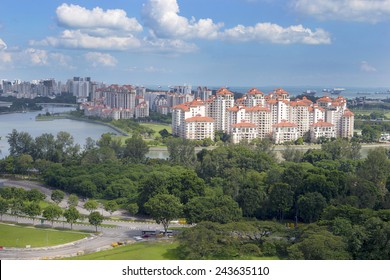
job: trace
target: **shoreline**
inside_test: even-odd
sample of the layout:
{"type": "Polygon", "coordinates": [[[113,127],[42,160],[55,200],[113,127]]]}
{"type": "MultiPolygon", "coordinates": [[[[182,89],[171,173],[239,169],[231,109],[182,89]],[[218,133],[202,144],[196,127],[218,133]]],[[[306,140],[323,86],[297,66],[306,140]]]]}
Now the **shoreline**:
{"type": "Polygon", "coordinates": [[[128,136],[130,135],[119,128],[114,126],[111,124],[103,122],[96,120],[87,119],[79,117],[72,116],[68,114],[61,114],[59,115],[41,116],[40,118],[36,117],[36,121],[52,121],[58,119],[68,119],[76,121],[80,121],[90,123],[102,125],[110,128],[114,130],[120,134],[122,136],[128,136]]]}

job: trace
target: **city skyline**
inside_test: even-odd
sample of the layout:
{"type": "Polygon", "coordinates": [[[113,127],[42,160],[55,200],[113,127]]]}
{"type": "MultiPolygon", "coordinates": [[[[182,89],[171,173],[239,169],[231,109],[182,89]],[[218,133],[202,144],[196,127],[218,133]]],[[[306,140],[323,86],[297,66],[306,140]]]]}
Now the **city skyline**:
{"type": "Polygon", "coordinates": [[[278,0],[186,1],[182,0],[76,1],[68,2],[43,0],[38,3],[25,0],[15,1],[3,0],[0,21],[0,79],[16,79],[29,80],[52,77],[63,81],[74,76],[92,76],[96,80],[108,83],[143,85],[158,84],[165,85],[180,84],[222,86],[299,86],[310,85],[386,87],[390,85],[390,51],[390,0],[357,1],[339,0],[278,0]]]}

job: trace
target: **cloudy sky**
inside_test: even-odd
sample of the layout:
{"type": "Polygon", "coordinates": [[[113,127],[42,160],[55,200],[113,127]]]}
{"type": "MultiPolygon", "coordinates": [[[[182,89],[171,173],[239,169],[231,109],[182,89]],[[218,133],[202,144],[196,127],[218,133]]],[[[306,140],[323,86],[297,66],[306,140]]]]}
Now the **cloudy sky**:
{"type": "Polygon", "coordinates": [[[183,84],[215,86],[300,86],[390,86],[390,0],[113,0],[75,1],[69,2],[53,0],[1,0],[0,25],[0,79],[17,79],[28,80],[52,77],[63,81],[74,76],[90,76],[94,80],[109,83],[144,85],[158,84],[165,85],[179,85],[183,84]]]}

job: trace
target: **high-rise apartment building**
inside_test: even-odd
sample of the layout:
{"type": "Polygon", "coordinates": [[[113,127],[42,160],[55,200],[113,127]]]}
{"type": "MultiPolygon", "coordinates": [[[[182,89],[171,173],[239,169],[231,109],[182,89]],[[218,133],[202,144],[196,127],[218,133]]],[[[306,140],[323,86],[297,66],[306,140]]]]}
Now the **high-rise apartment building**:
{"type": "Polygon", "coordinates": [[[346,106],[346,99],[340,96],[334,99],[327,96],[320,98],[314,103],[306,98],[290,101],[289,93],[279,87],[266,96],[260,91],[256,89],[249,90],[242,98],[235,100],[232,92],[225,88],[221,88],[214,95],[203,101],[199,98],[191,102],[180,104],[173,107],[172,126],[173,134],[184,138],[197,139],[203,138],[197,132],[194,125],[186,126],[186,120],[193,117],[199,118],[204,117],[209,117],[214,120],[214,130],[230,134],[233,143],[237,143],[243,140],[262,139],[268,137],[272,137],[276,144],[288,141],[294,141],[301,137],[309,136],[312,141],[316,141],[321,137],[329,138],[336,137],[352,138],[354,115],[346,106]]]}

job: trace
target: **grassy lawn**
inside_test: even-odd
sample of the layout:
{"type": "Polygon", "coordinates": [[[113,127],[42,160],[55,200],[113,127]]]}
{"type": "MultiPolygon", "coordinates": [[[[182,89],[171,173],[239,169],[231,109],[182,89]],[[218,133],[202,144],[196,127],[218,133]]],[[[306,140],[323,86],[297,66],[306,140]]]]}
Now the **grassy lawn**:
{"type": "Polygon", "coordinates": [[[159,136],[158,132],[164,129],[165,129],[170,133],[172,133],[172,129],[171,125],[165,124],[147,123],[141,123],[140,125],[154,130],[155,131],[154,136],[155,138],[158,134],[159,136]]]}
{"type": "Polygon", "coordinates": [[[390,118],[390,111],[385,109],[362,109],[354,108],[352,110],[355,115],[364,115],[368,116],[372,113],[375,112],[379,113],[383,113],[387,118],[390,118]]]}
{"type": "Polygon", "coordinates": [[[178,244],[177,242],[173,242],[159,241],[153,242],[145,241],[123,246],[99,252],[81,256],[74,257],[69,259],[76,260],[173,260],[177,259],[174,253],[174,249],[177,248],[178,244]]]}
{"type": "Polygon", "coordinates": [[[25,248],[27,244],[33,247],[37,247],[52,246],[71,242],[82,239],[91,235],[85,234],[79,232],[67,231],[61,231],[50,229],[40,229],[27,227],[23,227],[15,225],[0,224],[0,246],[9,247],[20,247],[25,248]]]}

